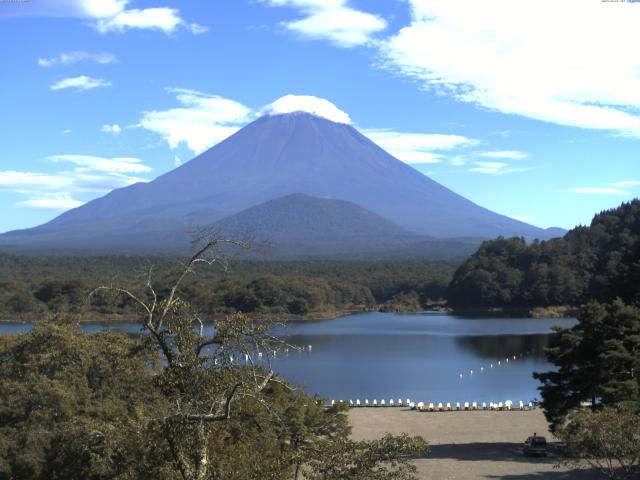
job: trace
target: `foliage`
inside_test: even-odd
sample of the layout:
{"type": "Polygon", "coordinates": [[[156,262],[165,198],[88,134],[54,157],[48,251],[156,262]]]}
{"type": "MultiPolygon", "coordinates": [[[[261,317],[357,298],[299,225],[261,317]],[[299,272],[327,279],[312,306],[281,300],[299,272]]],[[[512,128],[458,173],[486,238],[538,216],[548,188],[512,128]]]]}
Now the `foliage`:
{"type": "Polygon", "coordinates": [[[612,480],[628,480],[640,473],[640,410],[638,404],[622,403],[614,406],[606,407],[598,411],[584,410],[572,415],[567,425],[560,429],[555,433],[566,446],[566,455],[564,463],[577,466],[586,461],[608,478],[612,480]]]}
{"type": "Polygon", "coordinates": [[[196,307],[186,300],[183,287],[199,265],[217,263],[216,250],[220,242],[214,239],[203,246],[176,275],[155,284],[149,271],[142,289],[134,290],[106,285],[92,292],[106,304],[112,292],[138,309],[144,334],[133,338],[117,333],[84,334],[72,323],[50,322],[35,325],[32,332],[0,338],[0,479],[79,479],[145,479],[224,480],[324,478],[346,479],[413,478],[410,459],[427,451],[422,438],[388,437],[372,442],[356,442],[349,439],[350,428],[340,407],[325,409],[322,403],[294,389],[270,369],[269,352],[282,348],[282,340],[270,334],[270,324],[253,320],[240,313],[203,322],[196,307]],[[257,360],[256,352],[264,352],[263,361],[257,360]]]}
{"type": "Polygon", "coordinates": [[[561,427],[567,416],[585,400],[591,400],[593,407],[597,404],[612,405],[622,401],[640,401],[640,308],[626,305],[620,300],[616,300],[608,306],[592,302],[582,308],[578,318],[580,323],[569,329],[557,329],[555,337],[546,352],[548,358],[558,369],[533,375],[543,383],[540,389],[546,416],[554,429],[561,427]]]}
{"type": "Polygon", "coordinates": [[[528,307],[556,305],[579,305],[591,299],[609,303],[618,296],[628,303],[640,302],[640,200],[634,200],[619,207],[596,215],[589,227],[577,227],[561,238],[527,244],[523,238],[501,238],[483,243],[476,253],[457,270],[448,289],[447,297],[451,304],[460,307],[495,307],[499,306],[528,307]]]}
{"type": "MultiPolygon", "coordinates": [[[[447,286],[455,269],[456,264],[420,261],[416,262],[319,261],[297,262],[268,261],[230,261],[228,273],[221,269],[204,271],[197,276],[187,278],[181,286],[182,292],[203,315],[222,315],[237,312],[266,315],[306,316],[372,309],[398,295],[407,294],[419,297],[420,306],[425,306],[429,300],[444,298],[447,286]]],[[[0,319],[40,319],[51,313],[82,313],[84,318],[94,319],[106,316],[133,316],[136,311],[135,303],[124,297],[116,299],[94,296],[90,305],[85,302],[86,297],[95,285],[107,279],[112,283],[136,290],[146,279],[150,265],[154,266],[154,278],[159,289],[169,279],[175,265],[175,259],[168,257],[43,257],[0,254],[0,319]]]]}

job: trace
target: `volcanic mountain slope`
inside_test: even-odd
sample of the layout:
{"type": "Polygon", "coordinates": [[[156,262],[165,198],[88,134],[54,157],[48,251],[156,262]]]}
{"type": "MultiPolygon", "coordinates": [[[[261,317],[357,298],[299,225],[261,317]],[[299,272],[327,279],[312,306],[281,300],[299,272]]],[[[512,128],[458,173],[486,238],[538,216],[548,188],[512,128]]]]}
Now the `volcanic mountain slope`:
{"type": "Polygon", "coordinates": [[[334,199],[352,202],[416,234],[442,238],[471,237],[523,236],[529,238],[549,238],[549,234],[544,230],[487,210],[458,195],[393,157],[350,126],[307,113],[294,113],[263,116],[184,165],[148,183],[140,183],[117,190],[61,215],[48,223],[32,229],[10,232],[0,237],[0,247],[55,249],[134,251],[139,250],[168,251],[188,245],[187,229],[195,224],[208,225],[255,205],[295,193],[301,193],[323,199],[334,199]]]}

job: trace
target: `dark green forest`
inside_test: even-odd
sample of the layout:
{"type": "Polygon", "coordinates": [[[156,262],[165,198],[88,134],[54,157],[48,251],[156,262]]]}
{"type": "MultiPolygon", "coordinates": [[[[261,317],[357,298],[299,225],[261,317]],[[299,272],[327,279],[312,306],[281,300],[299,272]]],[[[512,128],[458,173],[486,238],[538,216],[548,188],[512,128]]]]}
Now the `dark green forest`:
{"type": "MultiPolygon", "coordinates": [[[[354,311],[367,311],[381,307],[391,310],[417,310],[443,298],[457,264],[422,261],[408,262],[322,261],[292,262],[236,260],[188,278],[181,288],[183,293],[201,313],[206,315],[227,314],[236,312],[312,318],[354,311]]],[[[43,318],[50,314],[63,313],[81,314],[86,319],[129,317],[136,313],[130,301],[97,297],[91,302],[87,301],[90,291],[101,285],[117,285],[134,289],[142,286],[151,269],[159,285],[180,266],[180,260],[166,257],[133,257],[115,256],[93,257],[43,257],[0,254],[0,318],[30,320],[43,318]]]]}
{"type": "Polygon", "coordinates": [[[477,252],[456,271],[447,293],[448,302],[455,307],[528,307],[560,305],[580,305],[592,300],[608,303],[618,297],[628,303],[640,302],[640,200],[636,200],[598,214],[593,219],[590,226],[579,226],[568,232],[564,237],[528,244],[521,238],[501,238],[483,243],[477,252]]]}

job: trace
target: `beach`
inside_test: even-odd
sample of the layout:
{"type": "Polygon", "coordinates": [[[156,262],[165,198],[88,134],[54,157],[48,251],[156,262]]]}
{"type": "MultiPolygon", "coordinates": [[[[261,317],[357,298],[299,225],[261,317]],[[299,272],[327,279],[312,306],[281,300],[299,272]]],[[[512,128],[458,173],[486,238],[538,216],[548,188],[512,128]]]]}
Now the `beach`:
{"type": "Polygon", "coordinates": [[[556,439],[548,432],[548,425],[540,408],[529,411],[480,411],[422,412],[412,411],[406,408],[371,407],[367,408],[352,408],[348,414],[354,440],[370,440],[382,437],[385,433],[419,435],[429,442],[431,450],[424,458],[414,460],[421,479],[446,480],[472,479],[531,480],[589,480],[599,478],[592,470],[570,470],[564,467],[554,468],[558,461],[556,439]],[[522,449],[525,439],[534,433],[547,437],[549,444],[549,454],[545,457],[528,457],[523,455],[522,449]]]}

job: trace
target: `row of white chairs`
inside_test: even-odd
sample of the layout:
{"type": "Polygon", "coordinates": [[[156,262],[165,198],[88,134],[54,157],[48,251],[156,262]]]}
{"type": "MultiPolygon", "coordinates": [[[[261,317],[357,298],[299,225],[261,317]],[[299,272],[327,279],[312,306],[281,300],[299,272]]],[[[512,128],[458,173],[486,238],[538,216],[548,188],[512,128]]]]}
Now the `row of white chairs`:
{"type": "MultiPolygon", "coordinates": [[[[445,404],[441,403],[429,403],[419,402],[416,404],[409,399],[404,402],[399,398],[397,402],[393,399],[389,399],[388,404],[384,398],[378,403],[377,399],[373,399],[371,403],[366,398],[363,403],[358,399],[348,401],[349,407],[408,407],[413,410],[434,412],[435,411],[457,411],[496,410],[500,411],[505,410],[530,410],[534,408],[532,401],[527,404],[519,400],[518,406],[514,405],[512,401],[508,400],[504,402],[490,403],[483,402],[479,405],[477,402],[464,402],[461,406],[460,402],[456,402],[454,407],[449,401],[445,404]]],[[[337,404],[345,404],[346,402],[342,400],[331,400],[331,407],[337,404]]]]}
{"type": "Polygon", "coordinates": [[[461,406],[460,402],[456,402],[455,406],[447,402],[446,404],[440,403],[435,404],[431,403],[425,404],[423,401],[415,405],[410,405],[410,408],[420,411],[427,411],[431,412],[438,411],[465,411],[488,410],[494,411],[511,410],[529,410],[533,409],[533,402],[526,404],[522,401],[519,401],[518,406],[514,405],[512,401],[506,400],[508,401],[495,403],[491,401],[488,405],[485,401],[480,405],[476,402],[464,402],[462,406],[461,406]]]}
{"type": "MultiPolygon", "coordinates": [[[[389,399],[388,402],[384,399],[381,399],[379,403],[377,399],[373,399],[371,403],[367,398],[362,403],[359,398],[354,401],[349,399],[348,403],[350,407],[379,407],[377,406],[386,407],[409,407],[413,403],[408,398],[403,403],[402,399],[398,399],[397,401],[393,399],[389,399]]],[[[339,404],[343,404],[347,402],[340,400],[331,400],[331,406],[333,406],[338,403],[339,404]]]]}

